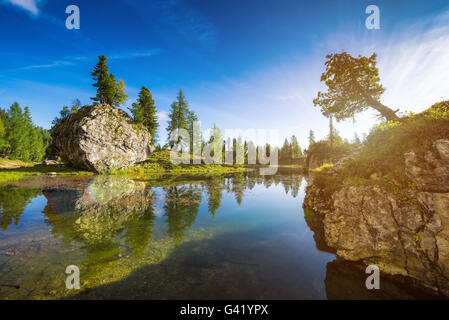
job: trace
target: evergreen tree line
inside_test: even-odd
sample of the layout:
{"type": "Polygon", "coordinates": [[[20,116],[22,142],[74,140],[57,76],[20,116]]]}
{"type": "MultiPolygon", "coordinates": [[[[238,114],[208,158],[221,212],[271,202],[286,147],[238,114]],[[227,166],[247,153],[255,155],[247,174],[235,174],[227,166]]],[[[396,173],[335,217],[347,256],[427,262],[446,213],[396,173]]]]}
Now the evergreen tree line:
{"type": "MultiPolygon", "coordinates": [[[[274,150],[278,151],[280,162],[290,162],[305,158],[295,135],[285,141],[281,148],[267,144],[263,146],[255,146],[252,141],[244,141],[241,137],[224,140],[216,124],[211,130],[211,138],[206,143],[199,130],[194,130],[194,123],[198,120],[198,116],[189,106],[183,91],[179,90],[176,100],[171,104],[167,128],[168,142],[162,148],[159,144],[158,149],[172,148],[175,143],[179,143],[181,138],[176,141],[171,141],[171,133],[182,128],[189,132],[190,144],[189,148],[191,153],[195,150],[202,150],[206,144],[220,144],[224,159],[229,152],[233,151],[233,158],[237,163],[237,150],[243,147],[245,163],[249,153],[260,148],[268,155],[274,150]],[[201,141],[199,146],[193,145],[197,141],[201,141]]],[[[26,161],[41,161],[45,155],[45,151],[50,141],[50,136],[47,130],[33,125],[28,107],[22,110],[18,104],[14,103],[9,110],[1,110],[0,125],[0,154],[4,157],[26,161]]],[[[125,84],[123,80],[115,81],[115,75],[109,72],[106,56],[101,55],[98,62],[90,73],[94,81],[93,86],[97,88],[96,96],[91,98],[92,102],[107,104],[117,107],[123,106],[128,97],[125,91],[125,84]]],[[[155,144],[157,138],[157,130],[159,126],[155,102],[148,87],[142,86],[136,102],[129,109],[134,121],[143,124],[149,131],[155,144]]],[[[69,115],[77,112],[81,107],[80,99],[75,99],[70,107],[64,106],[57,117],[53,120],[52,125],[56,124],[69,115]]],[[[325,142],[332,148],[337,147],[344,142],[333,127],[332,117],[330,117],[330,133],[325,142]]],[[[309,154],[316,143],[312,129],[309,136],[309,148],[303,152],[309,154]]],[[[356,142],[361,143],[357,136],[356,142]]]]}
{"type": "Polygon", "coordinates": [[[10,107],[8,110],[0,109],[0,156],[7,158],[17,160],[38,162],[43,160],[47,146],[49,145],[50,137],[49,131],[33,124],[29,108],[25,107],[23,110],[16,101],[10,107]]]}
{"type": "MultiPolygon", "coordinates": [[[[182,145],[189,149],[191,154],[196,150],[202,150],[206,144],[211,144],[213,148],[220,149],[216,144],[220,144],[224,160],[227,152],[233,149],[233,158],[236,162],[237,153],[236,150],[242,147],[245,149],[244,156],[246,162],[249,152],[258,148],[253,142],[249,141],[245,141],[240,137],[232,140],[228,139],[225,141],[220,131],[216,125],[211,129],[211,137],[209,141],[205,141],[202,136],[200,130],[194,130],[194,123],[199,120],[197,115],[190,107],[181,88],[176,98],[170,106],[166,131],[168,136],[166,144],[156,146],[156,150],[171,149],[176,144],[182,143],[181,137],[177,137],[176,141],[171,139],[171,134],[181,129],[189,131],[190,145],[182,145]],[[199,141],[199,145],[193,145],[199,141]]],[[[109,70],[106,56],[101,55],[98,62],[90,73],[94,81],[93,86],[97,88],[96,96],[90,99],[96,103],[103,103],[118,107],[122,106],[126,101],[128,96],[125,91],[125,84],[123,80],[116,81],[114,76],[109,70]]],[[[129,109],[133,119],[138,123],[143,124],[149,131],[153,139],[153,143],[157,142],[159,123],[157,115],[157,108],[151,92],[147,87],[142,86],[137,99],[129,109]]],[[[298,143],[296,136],[292,136],[288,142],[287,138],[283,148],[273,147],[268,144],[258,147],[262,148],[266,155],[270,155],[271,149],[276,148],[282,160],[287,161],[304,158],[303,153],[298,143]]],[[[64,106],[59,115],[53,122],[55,124],[70,114],[78,111],[81,105],[77,98],[72,104],[71,108],[64,106]]]]}
{"type": "Polygon", "coordinates": [[[309,146],[304,152],[307,159],[306,164],[312,155],[320,162],[329,162],[333,163],[342,157],[350,154],[356,151],[363,144],[357,133],[354,134],[354,138],[350,141],[341,137],[335,127],[333,121],[333,116],[329,115],[329,133],[325,138],[319,141],[315,141],[314,131],[310,130],[309,135],[309,146]]]}
{"type": "Polygon", "coordinates": [[[294,134],[289,140],[286,138],[283,145],[280,150],[279,157],[281,162],[291,162],[297,160],[302,160],[304,157],[303,153],[300,146],[299,145],[297,138],[294,134]]]}

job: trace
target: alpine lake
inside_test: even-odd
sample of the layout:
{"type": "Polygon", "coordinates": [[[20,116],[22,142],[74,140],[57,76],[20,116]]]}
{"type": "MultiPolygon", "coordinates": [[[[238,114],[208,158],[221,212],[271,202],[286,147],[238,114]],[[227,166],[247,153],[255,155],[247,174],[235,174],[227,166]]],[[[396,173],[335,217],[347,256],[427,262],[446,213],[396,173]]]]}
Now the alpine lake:
{"type": "Polygon", "coordinates": [[[303,210],[302,206],[307,180],[299,171],[291,168],[280,168],[275,175],[259,175],[257,171],[219,175],[157,175],[144,179],[136,179],[125,176],[101,175],[91,177],[33,176],[0,186],[0,299],[400,299],[433,298],[433,293],[403,277],[381,275],[380,290],[368,290],[364,284],[368,276],[362,263],[341,260],[325,243],[321,218],[312,212],[303,210]],[[67,266],[78,266],[80,273],[80,289],[66,289],[67,266]]]}

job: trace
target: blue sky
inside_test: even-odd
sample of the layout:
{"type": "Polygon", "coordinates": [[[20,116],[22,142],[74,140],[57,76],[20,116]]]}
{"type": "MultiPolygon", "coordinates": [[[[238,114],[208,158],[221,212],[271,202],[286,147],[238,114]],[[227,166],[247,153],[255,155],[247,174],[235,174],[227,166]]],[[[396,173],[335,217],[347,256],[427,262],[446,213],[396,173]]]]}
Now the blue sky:
{"type": "MultiPolygon", "coordinates": [[[[129,106],[135,99],[142,84],[149,87],[155,99],[161,122],[161,138],[165,137],[166,116],[179,88],[183,89],[191,107],[197,112],[205,129],[216,123],[221,128],[279,130],[280,139],[295,133],[305,148],[309,129],[313,129],[319,139],[326,135],[328,122],[313,105],[312,100],[323,86],[319,81],[326,54],[345,50],[351,53],[368,55],[377,51],[381,80],[387,90],[381,101],[395,109],[419,111],[442,99],[449,99],[449,4],[447,0],[331,1],[269,0],[220,1],[212,0],[164,0],[152,1],[130,0],[0,0],[0,107],[7,108],[15,101],[30,107],[34,123],[48,128],[60,109],[77,97],[86,105],[96,93],[89,73],[100,54],[108,55],[111,72],[126,82],[129,106]],[[380,7],[381,28],[376,30],[365,29],[365,9],[370,3],[380,7]],[[72,4],[78,5],[81,15],[81,30],[67,30],[65,8],[72,4]]],[[[374,113],[366,112],[353,121],[338,122],[337,128],[344,137],[352,138],[354,132],[367,132],[376,121],[374,113]]]]}

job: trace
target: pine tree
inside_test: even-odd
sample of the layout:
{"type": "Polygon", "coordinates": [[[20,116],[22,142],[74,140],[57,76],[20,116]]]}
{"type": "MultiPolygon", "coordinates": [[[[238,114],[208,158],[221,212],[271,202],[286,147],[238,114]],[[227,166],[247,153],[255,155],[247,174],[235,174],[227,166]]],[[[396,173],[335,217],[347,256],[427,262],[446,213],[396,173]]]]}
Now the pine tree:
{"type": "Polygon", "coordinates": [[[95,98],[90,98],[95,102],[102,104],[103,103],[108,103],[109,91],[111,91],[111,85],[109,74],[109,68],[107,65],[107,59],[105,55],[99,56],[99,61],[91,73],[92,77],[96,82],[92,85],[97,88],[97,93],[95,98]]]}
{"type": "Polygon", "coordinates": [[[291,155],[291,159],[298,159],[302,157],[303,156],[302,153],[301,147],[300,147],[297,139],[295,135],[291,135],[293,136],[290,139],[290,145],[291,155]]]}
{"type": "Polygon", "coordinates": [[[53,121],[52,122],[53,127],[55,125],[65,118],[69,115],[70,115],[72,111],[71,110],[68,106],[63,106],[63,107],[59,113],[60,115],[59,117],[55,117],[53,121]]]}
{"type": "Polygon", "coordinates": [[[282,145],[280,155],[282,160],[290,160],[291,158],[290,144],[289,143],[287,139],[288,138],[285,138],[283,146],[282,145]]]}
{"type": "Polygon", "coordinates": [[[6,138],[11,148],[9,156],[13,159],[21,159],[25,161],[29,161],[29,154],[27,148],[27,144],[28,134],[26,126],[26,122],[23,111],[16,101],[8,110],[8,114],[9,120],[6,129],[6,138]]]}
{"type": "Polygon", "coordinates": [[[5,127],[5,135],[4,137],[7,148],[3,148],[3,156],[7,156],[13,159],[19,159],[25,161],[41,161],[45,153],[47,142],[44,140],[43,129],[35,126],[32,122],[29,108],[27,106],[23,111],[17,102],[15,103],[9,108],[8,113],[2,110],[1,117],[5,127]]]}
{"type": "Polygon", "coordinates": [[[329,118],[329,132],[328,139],[330,143],[331,149],[334,145],[335,137],[335,129],[333,123],[333,119],[332,114],[329,118]]]}
{"type": "Polygon", "coordinates": [[[200,131],[198,130],[194,130],[194,126],[196,121],[198,121],[198,118],[194,112],[194,111],[189,110],[188,112],[187,121],[187,129],[189,133],[190,141],[190,152],[192,155],[195,148],[200,146],[196,144],[201,144],[201,133],[196,131],[200,131]]]}
{"type": "Polygon", "coordinates": [[[339,136],[338,132],[335,127],[333,122],[333,118],[334,117],[330,116],[329,121],[329,134],[327,138],[331,148],[333,148],[339,145],[343,142],[343,139],[339,136]]]}
{"type": "MultiPolygon", "coordinates": [[[[212,148],[211,149],[215,151],[216,150],[221,153],[223,152],[223,138],[220,129],[214,123],[213,127],[210,132],[211,136],[209,140],[209,144],[210,144],[212,148]]],[[[216,156],[214,152],[214,158],[218,159],[221,163],[222,158],[222,154],[216,156]]]]}
{"type": "Polygon", "coordinates": [[[72,102],[71,113],[75,113],[78,112],[81,107],[81,101],[78,99],[74,99],[72,102]]]}
{"type": "Polygon", "coordinates": [[[0,154],[3,155],[4,155],[5,151],[7,150],[8,146],[7,142],[5,138],[6,132],[3,120],[3,117],[0,117],[0,154]]]}
{"type": "Polygon", "coordinates": [[[309,143],[309,149],[315,142],[315,138],[313,130],[310,130],[309,133],[309,139],[308,137],[309,143]]]}
{"type": "Polygon", "coordinates": [[[120,79],[117,83],[116,86],[116,90],[113,102],[112,103],[113,106],[118,106],[116,107],[123,105],[126,101],[128,97],[128,96],[126,93],[126,89],[125,85],[124,80],[120,79]]]}
{"type": "Polygon", "coordinates": [[[137,102],[132,104],[132,108],[130,110],[133,116],[134,120],[138,122],[143,124],[149,131],[152,138],[154,144],[156,140],[156,134],[158,126],[159,126],[156,108],[152,95],[149,89],[144,86],[142,86],[137,102]]]}
{"type": "Polygon", "coordinates": [[[243,164],[244,162],[244,153],[245,155],[244,146],[243,140],[241,136],[240,136],[236,139],[235,140],[234,148],[235,158],[235,163],[238,164],[243,164]]]}
{"type": "Polygon", "coordinates": [[[170,148],[173,148],[174,144],[179,142],[179,137],[177,141],[172,140],[171,134],[180,128],[179,125],[179,119],[177,118],[178,110],[178,103],[175,101],[171,104],[170,109],[171,107],[169,117],[168,124],[166,129],[168,134],[168,143],[170,148]]]}
{"type": "Polygon", "coordinates": [[[102,104],[108,104],[112,106],[119,106],[123,104],[126,100],[127,96],[125,92],[125,85],[123,80],[116,81],[114,75],[109,73],[109,68],[107,65],[107,56],[101,55],[97,64],[91,72],[94,81],[96,82],[92,85],[97,88],[97,93],[95,97],[91,98],[93,101],[102,104]]]}
{"type": "Polygon", "coordinates": [[[188,130],[188,122],[189,112],[188,105],[183,94],[182,90],[180,90],[176,101],[173,102],[171,106],[171,110],[169,115],[169,119],[167,129],[168,135],[168,139],[170,147],[173,147],[175,143],[180,143],[180,136],[177,141],[171,141],[171,134],[177,130],[184,129],[188,130]]]}
{"type": "Polygon", "coordinates": [[[177,103],[178,107],[177,110],[178,128],[181,128],[188,129],[188,124],[189,110],[188,105],[182,90],[180,89],[179,94],[178,92],[177,103]]]}

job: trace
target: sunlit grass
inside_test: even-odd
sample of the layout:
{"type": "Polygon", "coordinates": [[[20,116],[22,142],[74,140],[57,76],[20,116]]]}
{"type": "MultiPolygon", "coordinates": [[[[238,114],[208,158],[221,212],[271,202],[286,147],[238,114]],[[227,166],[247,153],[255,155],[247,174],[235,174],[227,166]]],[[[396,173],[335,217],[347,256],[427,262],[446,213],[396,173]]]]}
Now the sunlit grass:
{"type": "Polygon", "coordinates": [[[328,168],[324,165],[316,171],[314,182],[323,190],[326,196],[330,196],[336,191],[345,186],[380,185],[390,191],[404,201],[410,201],[404,191],[414,187],[410,180],[405,176],[405,163],[404,154],[413,151],[422,158],[426,152],[432,149],[432,144],[439,139],[449,139],[449,100],[435,104],[427,110],[419,114],[409,114],[398,121],[384,123],[374,128],[365,140],[361,149],[353,158],[347,161],[341,171],[337,174],[327,172],[328,168]]]}
{"type": "MultiPolygon", "coordinates": [[[[106,174],[119,175],[126,175],[144,178],[156,174],[219,174],[235,172],[242,172],[246,169],[241,165],[199,164],[175,164],[170,159],[170,151],[163,151],[155,152],[144,161],[124,170],[111,170],[106,174]]],[[[94,172],[79,170],[63,165],[47,165],[31,163],[26,163],[18,160],[0,159],[0,183],[17,181],[27,176],[38,175],[94,175],[94,172]]]]}
{"type": "Polygon", "coordinates": [[[31,164],[27,163],[26,166],[17,167],[13,168],[9,167],[0,169],[0,183],[17,181],[27,176],[40,175],[79,175],[84,176],[88,175],[92,175],[95,173],[75,169],[61,165],[53,165],[31,164]]]}

